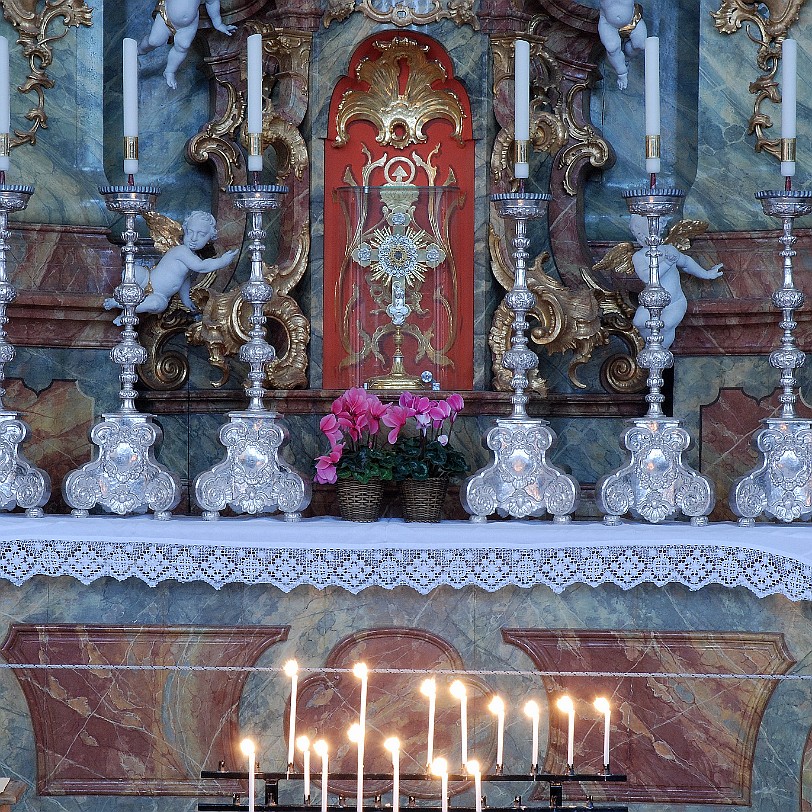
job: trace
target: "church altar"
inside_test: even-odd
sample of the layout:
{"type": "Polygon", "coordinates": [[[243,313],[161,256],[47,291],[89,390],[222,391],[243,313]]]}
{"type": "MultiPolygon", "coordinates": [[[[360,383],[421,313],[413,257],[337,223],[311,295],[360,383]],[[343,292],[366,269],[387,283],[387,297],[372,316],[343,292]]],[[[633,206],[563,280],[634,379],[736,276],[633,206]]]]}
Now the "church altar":
{"type": "Polygon", "coordinates": [[[152,586],[170,580],[185,582],[202,581],[218,589],[228,584],[266,584],[287,592],[298,586],[339,587],[353,593],[375,586],[390,589],[406,586],[424,595],[442,585],[460,588],[474,585],[490,592],[509,586],[523,587],[546,586],[558,594],[574,584],[614,584],[627,590],[644,583],[685,585],[693,591],[712,584],[746,588],[760,597],[775,594],[794,600],[812,600],[812,553],[807,526],[763,524],[745,530],[732,523],[714,523],[699,529],[682,522],[651,525],[630,522],[616,528],[586,521],[562,525],[536,521],[499,521],[486,524],[450,520],[439,524],[409,524],[395,518],[363,526],[324,516],[290,524],[278,518],[231,518],[212,523],[189,517],[164,522],[145,517],[89,517],[50,516],[36,521],[9,515],[0,524],[0,577],[18,585],[36,576],[70,576],[86,584],[108,576],[120,581],[134,577],[152,586]]]}

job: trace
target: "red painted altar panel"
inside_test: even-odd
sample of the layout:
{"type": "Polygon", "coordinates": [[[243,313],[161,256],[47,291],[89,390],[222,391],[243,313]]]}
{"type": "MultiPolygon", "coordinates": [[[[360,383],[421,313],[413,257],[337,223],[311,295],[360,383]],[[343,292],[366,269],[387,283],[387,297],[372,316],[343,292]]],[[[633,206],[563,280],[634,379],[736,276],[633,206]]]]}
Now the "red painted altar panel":
{"type": "MultiPolygon", "coordinates": [[[[425,274],[417,304],[406,321],[426,338],[422,343],[404,328],[404,365],[408,373],[417,375],[431,368],[444,389],[471,389],[473,380],[473,318],[474,148],[469,100],[462,84],[454,78],[452,62],[443,47],[430,37],[414,32],[388,31],[372,36],[359,45],[351,60],[348,75],[338,82],[332,97],[325,154],[324,343],[323,387],[344,388],[390,371],[393,352],[392,324],[381,302],[379,283],[376,298],[369,268],[362,268],[347,255],[359,239],[349,226],[339,190],[351,186],[381,187],[387,182],[383,166],[395,157],[418,167],[412,183],[420,187],[435,185],[450,187],[443,194],[443,205],[452,207],[445,261],[425,274]],[[341,102],[349,93],[355,102],[365,95],[359,107],[377,111],[399,107],[407,109],[432,111],[420,127],[426,140],[406,143],[409,128],[395,127],[394,143],[380,143],[381,127],[362,113],[346,122],[346,143],[338,142],[341,102]],[[421,69],[420,56],[415,62],[408,57],[397,59],[397,88],[393,88],[390,107],[385,104],[383,82],[366,82],[359,74],[364,63],[384,64],[386,51],[395,48],[424,55],[426,66],[440,65],[444,74],[418,88],[409,83],[410,72],[421,69]],[[442,113],[446,101],[461,111],[459,127],[442,113]],[[375,342],[376,331],[384,334],[375,342]]],[[[423,191],[415,208],[414,226],[428,231],[430,220],[424,204],[432,195],[423,191]]],[[[370,197],[370,214],[374,214],[374,195],[370,197]]],[[[386,226],[378,208],[378,221],[386,226]]]]}

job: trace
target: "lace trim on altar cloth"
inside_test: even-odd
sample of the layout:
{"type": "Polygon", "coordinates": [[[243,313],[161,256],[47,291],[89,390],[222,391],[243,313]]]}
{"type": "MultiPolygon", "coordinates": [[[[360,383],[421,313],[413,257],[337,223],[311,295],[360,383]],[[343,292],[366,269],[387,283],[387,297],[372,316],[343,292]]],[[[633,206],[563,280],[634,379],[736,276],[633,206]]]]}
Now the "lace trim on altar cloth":
{"type": "Polygon", "coordinates": [[[709,545],[598,546],[515,549],[488,547],[450,549],[398,548],[352,549],[287,548],[144,542],[111,542],[20,539],[0,542],[0,577],[19,585],[39,574],[52,577],[68,575],[86,584],[106,576],[120,581],[134,576],[152,586],[171,579],[183,582],[202,581],[218,589],[230,583],[273,585],[286,593],[298,586],[343,588],[354,594],[373,585],[387,589],[405,585],[424,595],[442,584],[457,588],[473,585],[491,592],[507,586],[528,587],[544,584],[558,594],[573,584],[614,584],[626,590],[647,582],[659,586],[676,583],[694,590],[716,583],[725,587],[745,587],[760,597],[779,593],[792,600],[812,600],[812,565],[783,555],[750,548],[709,545]]]}

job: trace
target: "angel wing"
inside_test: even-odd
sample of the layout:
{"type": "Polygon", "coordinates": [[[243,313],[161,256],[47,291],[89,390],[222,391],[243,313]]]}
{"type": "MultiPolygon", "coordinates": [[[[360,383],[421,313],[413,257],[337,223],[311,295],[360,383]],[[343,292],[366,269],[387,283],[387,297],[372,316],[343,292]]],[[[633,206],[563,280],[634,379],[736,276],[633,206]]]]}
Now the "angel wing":
{"type": "Polygon", "coordinates": [[[709,226],[708,221],[692,220],[680,220],[671,227],[664,242],[673,246],[683,253],[690,249],[692,239],[706,232],[709,226]]]}
{"type": "Polygon", "coordinates": [[[614,271],[621,274],[630,275],[634,273],[633,258],[635,248],[631,242],[623,242],[616,245],[609,250],[600,261],[592,266],[592,271],[614,271]]]}
{"type": "Polygon", "coordinates": [[[157,212],[145,212],[144,217],[147,224],[155,246],[162,254],[166,253],[169,249],[183,242],[183,229],[181,224],[169,217],[157,212]]]}

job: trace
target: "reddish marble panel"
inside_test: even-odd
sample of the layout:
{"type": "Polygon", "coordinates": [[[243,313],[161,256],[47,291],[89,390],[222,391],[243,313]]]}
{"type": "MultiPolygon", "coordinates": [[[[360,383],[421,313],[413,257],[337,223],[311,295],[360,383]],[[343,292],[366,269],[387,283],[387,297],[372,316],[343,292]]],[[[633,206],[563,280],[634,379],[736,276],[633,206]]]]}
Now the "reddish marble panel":
{"type": "MultiPolygon", "coordinates": [[[[331,651],[325,668],[351,668],[356,662],[364,662],[371,671],[368,684],[365,772],[391,773],[391,757],[382,744],[387,737],[398,736],[402,746],[401,769],[404,773],[424,773],[426,763],[428,700],[419,692],[425,673],[405,674],[379,673],[376,669],[413,669],[423,672],[463,668],[462,659],[457,651],[443,639],[422,630],[403,628],[370,629],[347,638],[331,651]]],[[[300,682],[296,731],[315,739],[324,736],[331,744],[330,771],[356,773],[357,749],[347,740],[346,731],[358,718],[360,703],[360,681],[351,674],[327,672],[306,677],[300,682]]],[[[450,770],[460,771],[460,713],[458,701],[450,697],[448,687],[451,680],[438,678],[434,756],[447,757],[450,770]]],[[[473,676],[461,677],[467,686],[469,715],[472,721],[469,733],[469,755],[496,752],[494,725],[476,729],[472,720],[489,716],[486,707],[491,695],[486,685],[473,676]]],[[[402,792],[420,797],[436,796],[436,786],[427,789],[425,782],[402,782],[402,792]]],[[[391,782],[365,781],[365,794],[371,796],[391,789],[391,782]]],[[[342,794],[355,794],[355,783],[330,781],[330,790],[342,794]]],[[[450,787],[451,795],[461,792],[466,786],[461,783],[450,787]]],[[[281,734],[287,736],[289,705],[281,734]]],[[[483,770],[490,766],[482,758],[483,770]]]]}
{"type": "Polygon", "coordinates": [[[8,662],[19,664],[73,664],[99,666],[91,670],[15,670],[32,717],[37,755],[37,792],[42,795],[87,794],[116,795],[177,795],[222,794],[238,790],[239,783],[219,782],[217,789],[198,780],[200,769],[215,767],[220,759],[229,764],[239,763],[238,707],[247,672],[147,670],[116,671],[116,665],[173,666],[251,666],[268,647],[287,638],[287,626],[210,628],[159,626],[15,625],[11,627],[1,652],[8,662]]]}
{"type": "Polygon", "coordinates": [[[595,797],[659,803],[694,803],[749,804],[752,767],[756,738],[766,704],[776,684],[775,680],[733,679],[713,675],[785,673],[794,662],[784,645],[783,635],[742,633],[504,629],[503,640],[525,651],[540,671],[572,671],[585,674],[577,677],[542,676],[545,687],[551,696],[550,743],[544,768],[554,773],[566,769],[566,716],[556,710],[554,701],[562,692],[572,695],[576,705],[575,769],[599,770],[602,759],[602,723],[591,703],[599,693],[612,702],[611,770],[628,774],[628,784],[608,786],[605,793],[591,784],[582,788],[595,797]],[[594,672],[654,675],[636,678],[599,676],[594,672]]]}

